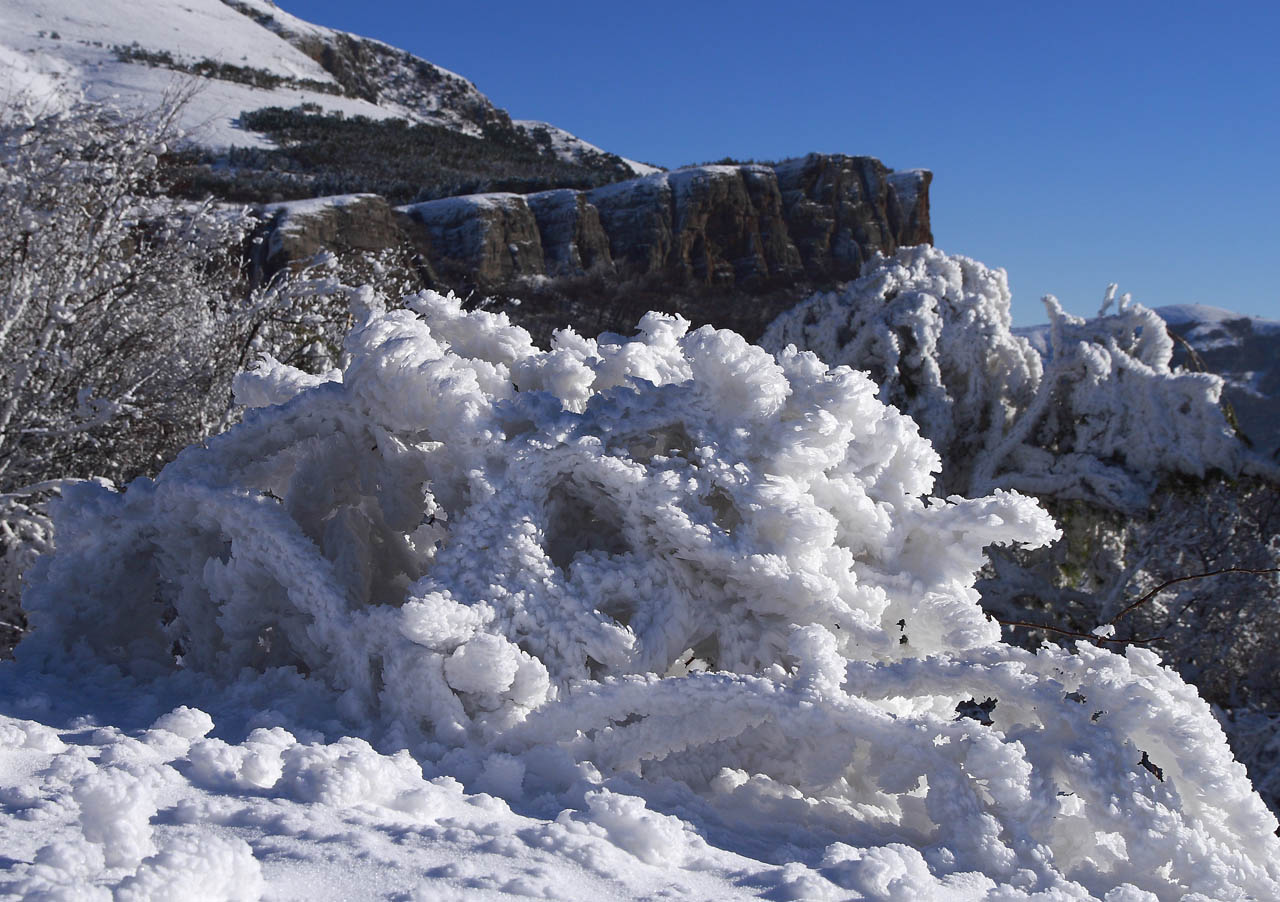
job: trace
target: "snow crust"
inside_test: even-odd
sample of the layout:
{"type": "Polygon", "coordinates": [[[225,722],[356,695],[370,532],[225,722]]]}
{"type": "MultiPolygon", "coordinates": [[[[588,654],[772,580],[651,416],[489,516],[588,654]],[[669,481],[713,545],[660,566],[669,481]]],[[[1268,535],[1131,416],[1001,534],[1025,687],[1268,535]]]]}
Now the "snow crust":
{"type": "Polygon", "coordinates": [[[1059,533],[1035,501],[1003,488],[975,498],[929,498],[940,459],[909,418],[883,403],[867,375],[791,349],[774,356],[733,334],[650,313],[634,337],[559,332],[545,351],[499,313],[465,312],[457,299],[425,291],[396,312],[370,310],[348,339],[345,368],[323,382],[266,359],[237,382],[244,422],[120,492],[98,482],[70,487],[54,508],[59,548],[36,565],[24,603],[35,627],[0,674],[0,843],[14,864],[0,879],[0,892],[30,898],[253,898],[301,892],[315,898],[477,896],[865,899],[1259,899],[1280,897],[1280,841],[1206,704],[1150,652],[1013,648],[981,611],[973,584],[989,543],[1044,545],[1059,533]],[[990,699],[989,724],[956,711],[990,699]]]}

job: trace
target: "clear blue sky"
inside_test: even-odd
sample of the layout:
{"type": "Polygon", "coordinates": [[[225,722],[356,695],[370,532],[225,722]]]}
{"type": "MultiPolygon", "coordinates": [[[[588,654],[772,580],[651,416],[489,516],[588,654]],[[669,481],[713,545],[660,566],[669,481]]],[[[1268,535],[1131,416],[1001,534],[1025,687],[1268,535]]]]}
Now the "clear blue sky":
{"type": "Polygon", "coordinates": [[[936,246],[1008,269],[1018,324],[1042,321],[1041,294],[1054,293],[1073,313],[1092,314],[1111,280],[1146,305],[1201,302],[1280,320],[1280,3],[1045,3],[665,2],[374,2],[278,0],[285,9],[310,21],[386,40],[467,77],[515,118],[545,119],[613,152],[668,167],[725,157],[775,159],[817,151],[873,155],[891,167],[933,170],[932,211],[936,246]]]}

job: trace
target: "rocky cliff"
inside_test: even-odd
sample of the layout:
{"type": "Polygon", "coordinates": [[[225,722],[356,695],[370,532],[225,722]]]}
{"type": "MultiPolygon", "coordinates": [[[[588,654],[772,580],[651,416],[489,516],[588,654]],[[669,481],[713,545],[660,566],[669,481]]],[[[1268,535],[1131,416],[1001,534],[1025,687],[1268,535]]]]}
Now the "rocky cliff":
{"type": "Polygon", "coordinates": [[[873,158],[816,154],[774,165],[714,165],[658,173],[589,190],[561,189],[530,194],[494,193],[447,198],[391,209],[383,199],[369,195],[277,204],[265,208],[259,267],[266,275],[327,249],[340,254],[397,247],[412,249],[422,285],[499,298],[518,297],[527,302],[518,315],[537,331],[567,322],[586,330],[629,329],[646,309],[662,309],[737,329],[754,338],[772,317],[812,288],[854,277],[868,257],[903,246],[932,242],[927,194],[932,174],[921,170],[893,172],[873,158]]]}

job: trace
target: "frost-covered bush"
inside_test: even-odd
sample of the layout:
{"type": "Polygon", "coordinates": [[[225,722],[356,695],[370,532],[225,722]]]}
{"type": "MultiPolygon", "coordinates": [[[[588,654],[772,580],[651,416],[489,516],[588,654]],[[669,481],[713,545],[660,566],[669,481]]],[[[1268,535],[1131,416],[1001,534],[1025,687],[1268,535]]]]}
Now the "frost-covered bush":
{"type": "Polygon", "coordinates": [[[160,197],[163,156],[180,136],[173,123],[182,102],[176,98],[159,111],[130,115],[104,107],[81,106],[31,119],[9,110],[0,120],[0,352],[8,364],[0,372],[0,487],[19,487],[50,478],[73,476],[128,477],[201,436],[225,411],[230,372],[209,365],[209,347],[224,347],[238,243],[244,236],[248,221],[239,212],[192,205],[177,207],[160,197]]]}
{"type": "Polygon", "coordinates": [[[230,381],[262,350],[314,371],[332,368],[331,346],[349,328],[347,272],[330,260],[252,290],[239,270],[252,220],[245,211],[208,204],[177,203],[163,196],[171,178],[164,160],[183,139],[174,124],[185,98],[175,94],[153,112],[128,113],[105,106],[76,105],[43,115],[13,104],[0,113],[0,351],[6,365],[0,369],[0,655],[5,655],[24,626],[17,601],[22,574],[32,557],[53,544],[43,501],[69,478],[105,477],[118,480],[155,472],[183,447],[224,428],[232,418],[230,381]]]}
{"type": "Polygon", "coordinates": [[[31,556],[47,549],[51,538],[42,502],[64,477],[125,476],[147,472],[221,423],[236,362],[222,353],[235,331],[228,274],[246,223],[240,214],[197,205],[176,206],[159,198],[161,159],[177,135],[173,122],[181,101],[176,98],[164,108],[144,115],[126,115],[103,107],[77,106],[36,116],[20,105],[9,105],[0,115],[0,352],[0,552],[0,621],[10,625],[0,637],[0,654],[11,646],[9,633],[22,629],[16,589],[31,556]]]}
{"type": "MultiPolygon", "coordinates": [[[[328,698],[329,721],[312,725],[364,736],[384,748],[409,748],[432,768],[513,800],[589,811],[556,819],[556,842],[603,834],[644,862],[693,848],[691,836],[821,867],[822,896],[800,874],[791,894],[831,899],[893,878],[896,891],[927,898],[1088,898],[1270,898],[1280,893],[1276,824],[1249,785],[1204,701],[1150,652],[1013,648],[980,609],[973,581],[990,543],[1046,544],[1058,531],[1033,500],[1001,489],[976,499],[928,498],[939,459],[908,418],[882,402],[866,375],[791,350],[774,358],[734,334],[651,313],[633,339],[559,332],[545,352],[501,315],[463,312],[457,300],[426,292],[392,314],[371,310],[348,340],[346,367],[324,381],[267,360],[237,381],[237,396],[256,407],[238,425],[121,492],[93,482],[72,486],[54,506],[59,548],[38,563],[25,598],[36,628],[17,653],[26,672],[98,673],[108,664],[138,685],[245,698],[268,686],[272,707],[290,706],[280,688],[328,698]]],[[[240,747],[206,743],[188,754],[192,775],[339,804],[388,788],[352,746],[293,747],[291,737],[260,732],[240,747]]],[[[203,727],[183,714],[174,725],[196,736],[203,727]]]]}
{"type": "MultiPolygon", "coordinates": [[[[761,343],[779,352],[789,344],[815,351],[826,361],[869,371],[883,399],[913,417],[940,455],[942,488],[975,498],[999,486],[1037,496],[1066,532],[1050,549],[993,549],[979,586],[985,609],[1009,621],[1033,622],[1086,635],[1117,617],[1132,602],[1168,581],[1231,569],[1266,571],[1280,566],[1280,513],[1276,507],[1277,470],[1252,455],[1235,434],[1219,404],[1222,382],[1214,375],[1172,369],[1173,342],[1159,315],[1122,297],[1113,314],[1114,285],[1096,319],[1068,316],[1054,298],[1045,298],[1049,319],[1045,357],[1011,329],[1005,272],[925,246],[878,259],[861,278],[841,291],[817,295],[774,321],[761,343]]],[[[1180,582],[1119,617],[1115,638],[1153,646],[1209,699],[1255,725],[1236,745],[1260,784],[1274,785],[1274,756],[1255,735],[1260,723],[1280,722],[1280,683],[1265,661],[1280,652],[1270,623],[1280,605],[1276,573],[1233,573],[1180,582]]]]}
{"type": "Polygon", "coordinates": [[[1010,296],[1005,271],[923,245],[875,259],[861,277],[841,291],[818,294],[776,319],[760,342],[776,352],[790,345],[816,352],[825,362],[867,370],[880,388],[880,398],[913,417],[943,457],[942,484],[947,490],[975,498],[999,486],[1062,500],[1075,499],[1127,511],[1142,509],[1161,478],[1172,473],[1199,477],[1214,469],[1233,475],[1245,464],[1243,449],[1219,407],[1222,379],[1211,374],[1174,371],[1170,365],[1174,345],[1157,313],[1121,298],[1116,314],[1104,315],[1114,296],[1114,285],[1099,317],[1088,321],[1065,313],[1054,298],[1045,298],[1049,321],[1049,353],[1044,360],[1024,337],[1011,333],[1010,296]]]}

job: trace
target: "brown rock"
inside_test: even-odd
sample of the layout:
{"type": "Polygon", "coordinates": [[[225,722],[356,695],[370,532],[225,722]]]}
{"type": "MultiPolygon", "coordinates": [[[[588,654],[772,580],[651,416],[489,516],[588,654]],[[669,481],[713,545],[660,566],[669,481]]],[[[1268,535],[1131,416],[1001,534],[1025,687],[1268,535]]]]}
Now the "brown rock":
{"type": "Polygon", "coordinates": [[[567,188],[527,195],[526,199],[537,223],[543,249],[545,273],[551,276],[571,276],[580,275],[597,268],[613,270],[613,263],[609,241],[602,225],[598,209],[589,201],[584,193],[567,188]]]}
{"type": "Polygon", "coordinates": [[[674,198],[674,254],[668,265],[685,278],[707,285],[729,286],[759,282],[770,277],[794,275],[802,272],[798,251],[790,240],[782,214],[782,204],[775,174],[768,167],[742,166],[714,166],[677,171],[669,176],[674,198]]]}
{"type": "Polygon", "coordinates": [[[878,250],[888,254],[900,246],[932,242],[927,213],[929,173],[919,172],[894,174],[874,158],[811,154],[804,158],[784,162],[775,166],[791,237],[798,248],[806,271],[812,279],[822,280],[855,278],[863,263],[878,250]]]}
{"type": "Polygon", "coordinates": [[[520,278],[545,274],[542,244],[537,222],[524,196],[516,194],[483,194],[448,198],[397,208],[407,217],[412,229],[424,232],[431,251],[430,263],[443,281],[451,287],[490,290],[504,286],[520,278]]]}
{"type": "Polygon", "coordinates": [[[392,209],[384,198],[370,193],[321,198],[272,204],[261,208],[258,215],[263,224],[255,237],[254,268],[260,280],[265,280],[286,266],[298,267],[310,264],[322,251],[344,256],[397,250],[405,246],[405,236],[392,209]]]}

